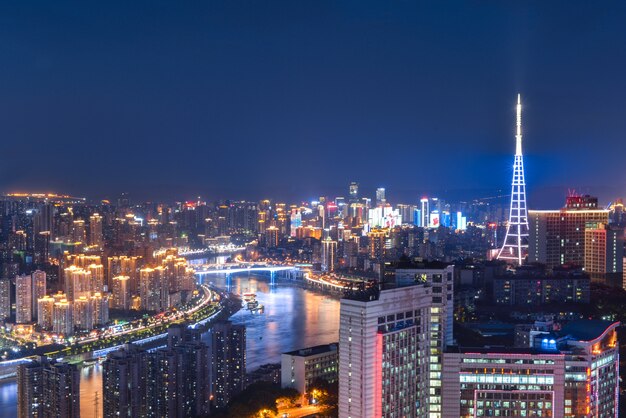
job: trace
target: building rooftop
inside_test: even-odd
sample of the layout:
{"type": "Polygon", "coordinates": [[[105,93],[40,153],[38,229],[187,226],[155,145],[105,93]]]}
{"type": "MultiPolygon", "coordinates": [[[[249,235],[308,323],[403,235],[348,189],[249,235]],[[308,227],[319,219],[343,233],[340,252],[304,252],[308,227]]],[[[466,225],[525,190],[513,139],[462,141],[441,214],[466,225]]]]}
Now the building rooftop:
{"type": "Polygon", "coordinates": [[[563,336],[570,336],[570,337],[580,341],[590,341],[598,338],[614,324],[616,324],[616,322],[600,320],[579,320],[567,323],[562,329],[560,333],[563,336]]]}
{"type": "Polygon", "coordinates": [[[284,354],[292,356],[306,357],[325,353],[329,353],[334,351],[338,351],[338,343],[330,343],[332,344],[327,344],[310,347],[292,351],[284,353],[284,354]]]}

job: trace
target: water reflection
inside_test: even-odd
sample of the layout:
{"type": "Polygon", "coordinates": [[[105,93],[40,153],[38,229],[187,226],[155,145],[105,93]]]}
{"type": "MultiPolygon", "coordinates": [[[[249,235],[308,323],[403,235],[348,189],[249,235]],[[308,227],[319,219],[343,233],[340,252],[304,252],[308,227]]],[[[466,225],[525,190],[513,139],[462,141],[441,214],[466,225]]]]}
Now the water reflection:
{"type": "MultiPolygon", "coordinates": [[[[271,289],[266,278],[253,275],[241,275],[231,278],[232,290],[236,294],[256,293],[258,302],[266,307],[263,314],[254,313],[243,309],[231,317],[232,322],[247,325],[247,367],[250,372],[263,364],[280,362],[280,353],[319,344],[324,344],[338,341],[339,311],[339,301],[328,296],[297,287],[280,283],[271,289]]],[[[226,284],[226,277],[213,277],[206,279],[216,286],[224,288],[226,284]]]]}
{"type": "MultiPolygon", "coordinates": [[[[247,326],[247,368],[250,372],[265,363],[280,363],[280,353],[314,345],[330,343],[338,340],[339,314],[339,301],[330,297],[297,287],[280,283],[275,287],[270,287],[266,277],[245,274],[232,276],[230,282],[232,291],[238,294],[255,293],[260,304],[265,306],[264,313],[253,313],[245,309],[238,312],[230,320],[247,326]]],[[[81,417],[90,418],[95,416],[95,392],[99,393],[98,407],[102,418],[102,368],[99,364],[81,369],[81,417]]],[[[0,416],[17,416],[17,386],[15,380],[0,382],[0,416]]],[[[222,276],[210,276],[206,280],[221,288],[226,288],[226,278],[222,276]]]]}

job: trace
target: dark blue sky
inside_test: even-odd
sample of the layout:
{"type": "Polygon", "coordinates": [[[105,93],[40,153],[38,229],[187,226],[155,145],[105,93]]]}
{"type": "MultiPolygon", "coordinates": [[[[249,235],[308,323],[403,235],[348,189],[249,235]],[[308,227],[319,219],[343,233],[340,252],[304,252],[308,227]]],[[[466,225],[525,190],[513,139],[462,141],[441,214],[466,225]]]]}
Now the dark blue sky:
{"type": "Polygon", "coordinates": [[[523,93],[526,166],[531,207],[559,204],[567,187],[598,194],[605,200],[626,194],[623,160],[626,153],[626,2],[552,1],[519,2],[487,1],[441,2],[389,1],[169,1],[40,2],[19,0],[0,2],[0,190],[52,190],[94,197],[111,196],[126,189],[138,197],[185,197],[200,194],[208,198],[307,198],[323,193],[344,193],[349,181],[358,180],[368,192],[383,185],[393,200],[411,201],[424,192],[478,194],[509,187],[514,146],[514,106],[516,92],[523,93]]]}

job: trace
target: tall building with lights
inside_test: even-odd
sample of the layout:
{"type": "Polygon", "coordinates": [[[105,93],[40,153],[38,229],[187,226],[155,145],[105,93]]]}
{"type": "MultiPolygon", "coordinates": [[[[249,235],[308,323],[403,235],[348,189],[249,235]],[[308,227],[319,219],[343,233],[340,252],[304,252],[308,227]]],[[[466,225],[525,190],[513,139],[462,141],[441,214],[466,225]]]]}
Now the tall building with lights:
{"type": "Polygon", "coordinates": [[[337,259],[337,242],[329,238],[322,240],[322,271],[326,271],[331,272],[335,270],[337,259]]]}
{"type": "Polygon", "coordinates": [[[29,275],[21,275],[16,277],[16,297],[15,301],[16,311],[16,323],[20,324],[32,322],[33,304],[33,294],[32,277],[29,275]]]}
{"type": "Polygon", "coordinates": [[[617,418],[619,394],[619,359],[617,333],[620,322],[600,321],[573,321],[556,332],[542,332],[531,335],[529,348],[455,348],[444,354],[443,381],[443,417],[505,416],[569,418],[617,418]]]}
{"type": "Polygon", "coordinates": [[[46,283],[46,273],[40,270],[36,270],[31,274],[32,282],[32,299],[33,319],[37,320],[38,316],[38,306],[37,301],[42,298],[46,295],[47,288],[46,283]]]}
{"type": "Polygon", "coordinates": [[[561,265],[570,264],[584,267],[585,261],[585,231],[588,225],[594,228],[599,224],[609,224],[609,210],[598,209],[597,198],[589,196],[567,196],[565,207],[559,210],[529,210],[530,235],[529,244],[529,262],[545,264],[550,268],[561,265]]]}
{"type": "Polygon", "coordinates": [[[2,278],[0,281],[0,322],[10,318],[11,314],[11,283],[10,279],[6,278],[2,278]]]}
{"type": "Polygon", "coordinates": [[[409,286],[380,290],[376,289],[354,293],[342,298],[340,304],[339,353],[339,418],[402,417],[428,417],[429,387],[428,361],[430,346],[430,309],[432,301],[431,288],[423,283],[409,286]]]}
{"type": "Polygon", "coordinates": [[[592,280],[606,283],[619,287],[623,286],[622,285],[624,250],[624,229],[620,227],[615,227],[599,223],[601,224],[587,224],[585,231],[584,246],[584,269],[590,275],[592,280]]]}
{"type": "Polygon", "coordinates": [[[103,408],[105,417],[124,417],[129,418],[154,416],[154,403],[153,368],[153,356],[144,350],[132,344],[126,344],[119,349],[108,354],[107,358],[103,363],[103,408]]]}
{"type": "Polygon", "coordinates": [[[104,243],[102,225],[102,216],[97,213],[95,213],[90,216],[89,221],[89,243],[90,245],[98,248],[102,248],[104,243]]]}
{"type": "Polygon", "coordinates": [[[215,407],[219,410],[225,408],[233,397],[242,391],[245,387],[246,363],[246,331],[245,326],[233,324],[229,321],[217,322],[210,330],[211,370],[211,393],[215,407]]]}
{"type": "Polygon", "coordinates": [[[510,209],[506,234],[503,245],[498,254],[498,258],[514,264],[521,265],[525,259],[528,253],[528,239],[529,231],[526,198],[526,190],[522,149],[521,111],[522,113],[521,97],[518,93],[516,112],[517,113],[516,124],[516,151],[514,159],[510,209]]]}

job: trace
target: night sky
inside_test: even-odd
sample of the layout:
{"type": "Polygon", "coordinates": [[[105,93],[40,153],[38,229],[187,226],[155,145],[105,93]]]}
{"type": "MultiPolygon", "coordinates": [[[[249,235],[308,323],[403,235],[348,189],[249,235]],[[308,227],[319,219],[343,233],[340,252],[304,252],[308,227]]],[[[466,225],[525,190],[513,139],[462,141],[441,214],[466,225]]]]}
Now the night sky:
{"type": "Polygon", "coordinates": [[[626,2],[554,1],[514,2],[506,1],[422,2],[408,1],[124,1],[78,2],[17,0],[0,2],[0,190],[56,191],[97,198],[128,191],[138,198],[256,198],[307,199],[323,194],[346,195],[349,181],[359,181],[366,194],[385,186],[391,201],[415,202],[423,193],[436,193],[447,197],[488,196],[498,189],[509,190],[514,148],[515,98],[520,91],[524,104],[524,146],[530,207],[558,207],[568,188],[599,195],[604,202],[626,194],[623,159],[626,155],[626,2]]]}

